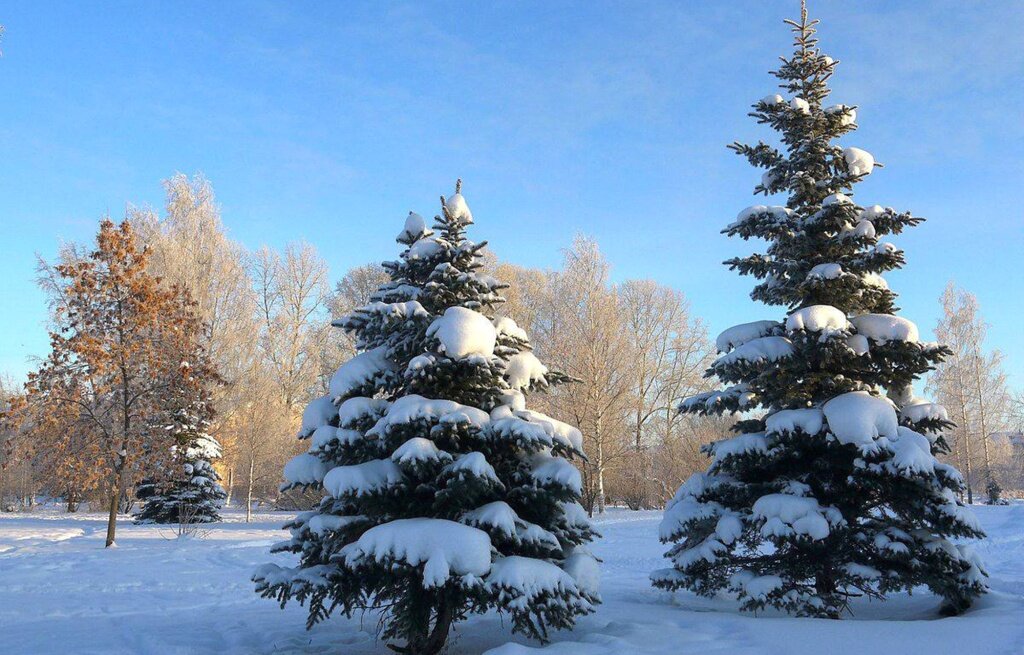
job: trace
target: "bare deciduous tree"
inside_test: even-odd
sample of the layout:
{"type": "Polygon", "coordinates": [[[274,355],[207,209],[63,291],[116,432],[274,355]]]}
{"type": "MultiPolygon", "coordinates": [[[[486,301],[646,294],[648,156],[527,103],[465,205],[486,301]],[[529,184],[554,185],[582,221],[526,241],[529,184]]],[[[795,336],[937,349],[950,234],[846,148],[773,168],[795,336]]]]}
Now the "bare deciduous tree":
{"type": "Polygon", "coordinates": [[[559,369],[577,379],[578,383],[564,385],[551,395],[556,414],[568,419],[582,431],[589,460],[582,466],[585,505],[589,511],[603,512],[607,501],[606,476],[631,447],[627,417],[632,391],[634,359],[621,302],[610,282],[610,268],[594,240],[578,237],[565,255],[564,269],[552,275],[550,299],[552,306],[547,324],[548,355],[559,369]]]}
{"type": "Polygon", "coordinates": [[[689,436],[681,428],[689,424],[675,411],[680,400],[711,385],[702,375],[710,361],[710,346],[703,324],[692,317],[686,300],[682,293],[649,280],[626,281],[618,289],[633,357],[633,386],[630,412],[633,450],[629,455],[628,475],[624,481],[626,496],[622,499],[632,508],[659,506],[663,496],[656,485],[654,458],[658,453],[673,451],[677,441],[689,436]]]}
{"type": "MultiPolygon", "coordinates": [[[[164,279],[187,289],[195,302],[197,314],[206,326],[204,346],[226,380],[233,380],[249,367],[254,349],[252,335],[256,328],[255,300],[246,265],[247,253],[241,245],[228,239],[211,184],[201,174],[191,178],[179,173],[163,182],[166,198],[163,218],[150,209],[129,208],[129,216],[151,251],[150,270],[164,279]]],[[[218,410],[225,416],[227,407],[218,406],[218,410]]]]}
{"type": "Polygon", "coordinates": [[[943,316],[936,329],[936,337],[953,350],[953,355],[937,366],[928,381],[929,390],[945,408],[957,426],[951,430],[952,454],[965,477],[968,502],[973,502],[975,490],[980,483],[989,495],[994,491],[998,494],[996,471],[1007,466],[1004,460],[1010,457],[1009,446],[992,437],[1007,430],[1012,401],[1001,364],[1003,355],[997,351],[985,353],[984,346],[987,328],[981,315],[977,298],[949,282],[941,298],[943,316]]]}
{"type": "Polygon", "coordinates": [[[225,428],[233,445],[233,454],[245,492],[246,522],[251,520],[252,507],[257,498],[276,499],[284,462],[298,452],[299,445],[293,437],[297,426],[284,411],[278,387],[257,371],[253,371],[254,378],[243,382],[250,395],[247,401],[241,405],[225,428]]]}
{"type": "Polygon", "coordinates": [[[705,466],[705,456],[698,450],[703,443],[724,437],[729,421],[679,416],[676,409],[679,400],[714,384],[702,377],[712,354],[703,324],[693,317],[682,293],[647,281],[628,281],[614,286],[609,279],[609,266],[594,242],[580,237],[567,253],[562,271],[542,271],[500,262],[492,269],[495,277],[511,284],[501,311],[513,318],[532,335],[534,348],[546,360],[580,380],[540,399],[545,411],[574,424],[584,432],[590,462],[582,467],[585,483],[584,498],[589,508],[600,511],[608,498],[635,508],[659,506],[690,473],[705,466]]]}
{"type": "Polygon", "coordinates": [[[259,343],[263,359],[268,364],[272,378],[278,384],[284,409],[291,415],[323,387],[320,356],[330,337],[328,309],[330,301],[327,266],[310,244],[289,244],[282,255],[264,246],[253,254],[251,267],[256,293],[259,321],[259,343]]]}

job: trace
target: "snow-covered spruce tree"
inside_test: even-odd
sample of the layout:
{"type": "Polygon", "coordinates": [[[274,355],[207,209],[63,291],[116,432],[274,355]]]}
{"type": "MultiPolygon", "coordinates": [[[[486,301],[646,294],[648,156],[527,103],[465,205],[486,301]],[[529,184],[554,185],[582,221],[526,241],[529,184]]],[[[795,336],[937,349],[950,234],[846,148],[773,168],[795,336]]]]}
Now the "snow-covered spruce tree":
{"type": "Polygon", "coordinates": [[[772,94],[754,105],[753,117],[780,133],[781,150],[765,143],[731,146],[754,166],[767,169],[754,192],[787,195],[786,206],[757,206],[745,209],[723,233],[767,241],[766,252],[725,262],[733,269],[760,280],[751,295],[755,300],[788,308],[788,317],[733,326],[717,338],[720,355],[707,372],[729,386],[684,400],[680,411],[696,414],[747,413],[735,428],[738,435],[705,448],[713,461],[706,473],[693,475],[668,504],[659,533],[673,567],[652,574],[654,585],[670,590],[684,588],[705,596],[726,590],[736,593],[746,611],[771,606],[799,615],[839,618],[853,596],[881,597],[922,584],[945,599],[945,612],[960,612],[985,591],[983,567],[969,549],[952,539],[983,537],[972,513],[956,500],[963,481],[957,470],[934,457],[947,449],[940,432],[951,425],[941,407],[913,397],[910,384],[950,352],[944,346],[921,342],[915,324],[893,314],[895,296],[879,273],[901,267],[904,253],[883,239],[923,220],[882,206],[859,207],[851,198],[854,185],[877,166],[868,152],[833,144],[856,128],[854,106],[823,106],[837,62],[821,53],[805,8],[800,22],[788,21],[796,35],[794,52],[774,74],[790,98],[772,94]]]}
{"type": "Polygon", "coordinates": [[[286,603],[290,598],[309,605],[308,627],[325,618],[336,608],[346,615],[368,609],[381,611],[382,636],[396,652],[434,654],[444,646],[452,624],[494,607],[511,615],[513,629],[545,641],[550,629],[571,628],[577,615],[589,613],[598,601],[596,561],[583,546],[594,534],[579,501],[581,476],[568,459],[582,456],[582,436],[575,428],[525,408],[525,395],[567,379],[546,367],[532,354],[527,334],[510,319],[490,316],[504,285],[480,272],[483,245],[467,240],[465,232],[473,217],[457,185],[431,230],[412,212],[397,240],[405,247],[399,261],[384,263],[391,279],[374,294],[372,302],[335,323],[353,335],[361,352],[342,366],[332,378],[329,395],[308,404],[299,437],[310,440],[309,452],[287,463],[284,487],[322,487],[326,494],[317,510],[301,514],[287,527],[293,536],[273,549],[297,553],[301,560],[295,569],[266,564],[253,576],[259,593],[286,603]]]}
{"type": "Polygon", "coordinates": [[[170,423],[156,428],[169,430],[175,441],[171,470],[158,481],[149,480],[139,485],[135,496],[145,504],[136,516],[136,523],[209,523],[221,521],[219,510],[226,496],[212,462],[222,456],[221,444],[208,432],[211,421],[210,399],[204,398],[171,412],[170,423]]]}

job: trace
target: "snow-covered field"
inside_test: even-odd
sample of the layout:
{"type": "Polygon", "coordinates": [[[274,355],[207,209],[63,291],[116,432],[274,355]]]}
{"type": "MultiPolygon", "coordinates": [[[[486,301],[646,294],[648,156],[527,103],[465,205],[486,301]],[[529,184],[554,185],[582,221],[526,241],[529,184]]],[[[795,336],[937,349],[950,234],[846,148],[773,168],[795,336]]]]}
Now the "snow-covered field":
{"type": "MultiPolygon", "coordinates": [[[[104,522],[99,514],[43,514],[0,514],[0,653],[156,653],[334,653],[350,655],[391,652],[374,638],[375,616],[347,620],[338,616],[306,632],[304,609],[291,604],[282,612],[274,602],[254,595],[249,577],[254,566],[270,561],[286,563],[290,556],[269,556],[268,545],[284,536],[279,529],[287,514],[262,514],[248,526],[234,513],[199,539],[175,540],[170,529],[121,523],[117,549],[103,550],[104,522]]],[[[615,510],[596,521],[604,536],[592,549],[603,560],[602,605],[597,613],[581,620],[575,632],[555,634],[553,644],[538,652],[522,638],[513,639],[497,614],[477,617],[459,626],[448,652],[466,655],[493,650],[491,655],[670,654],[697,653],[827,655],[882,653],[943,655],[1024,653],[1024,503],[1011,506],[975,508],[990,538],[976,546],[990,569],[992,592],[965,616],[941,619],[935,615],[936,599],[925,593],[881,603],[861,603],[849,620],[835,621],[737,614],[729,600],[704,600],[682,593],[673,595],[650,588],[647,572],[662,565],[662,548],[655,536],[660,513],[615,510]]]]}

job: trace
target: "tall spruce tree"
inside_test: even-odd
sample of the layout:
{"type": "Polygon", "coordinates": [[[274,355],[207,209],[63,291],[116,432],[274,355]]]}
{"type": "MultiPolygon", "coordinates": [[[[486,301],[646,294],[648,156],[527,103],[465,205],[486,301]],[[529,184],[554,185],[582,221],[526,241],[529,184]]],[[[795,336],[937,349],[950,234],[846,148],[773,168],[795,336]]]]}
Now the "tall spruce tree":
{"type": "Polygon", "coordinates": [[[895,296],[880,274],[903,265],[903,252],[881,238],[918,224],[922,219],[886,207],[860,206],[852,200],[853,187],[877,166],[869,152],[833,143],[856,129],[856,107],[843,105],[823,106],[837,62],[820,52],[804,5],[800,21],[786,21],[795,32],[795,52],[774,73],[788,98],[774,94],[754,104],[751,116],[779,133],[781,149],[765,143],[730,146],[764,174],[754,193],[787,194],[786,206],[751,206],[723,231],[726,235],[766,240],[766,252],[727,261],[729,267],[759,280],[751,298],[790,310],[784,321],[768,320],[734,326],[717,337],[720,356],[707,371],[729,387],[686,399],[679,409],[690,414],[750,413],[734,427],[738,435],[704,448],[713,460],[707,472],[690,477],[668,505],[659,532],[673,567],[652,574],[654,585],[668,590],[685,588],[702,595],[733,590],[747,611],[773,606],[798,615],[839,618],[853,596],[881,597],[922,584],[945,599],[944,611],[960,612],[985,591],[983,567],[969,549],[952,539],[983,537],[973,514],[956,499],[963,483],[958,471],[934,457],[948,449],[940,433],[951,425],[943,408],[913,397],[911,383],[950,353],[946,347],[921,341],[915,324],[895,315],[895,296]]]}
{"type": "Polygon", "coordinates": [[[594,534],[579,501],[581,476],[569,459],[582,456],[582,435],[573,427],[525,408],[525,395],[568,379],[546,367],[532,354],[527,334],[508,318],[494,319],[491,313],[505,285],[480,272],[483,244],[467,240],[464,232],[473,219],[458,185],[430,230],[421,217],[411,212],[397,240],[404,246],[400,260],[383,264],[391,277],[367,305],[335,323],[353,336],[361,353],[343,365],[331,379],[329,395],[308,404],[299,437],[311,440],[309,451],[287,463],[285,487],[322,487],[326,494],[316,510],[302,514],[286,526],[293,536],[273,549],[300,555],[298,567],[263,566],[254,576],[258,593],[285,603],[290,599],[309,604],[308,627],[325,618],[336,608],[347,616],[366,608],[381,611],[382,636],[395,651],[419,655],[438,653],[454,623],[494,607],[511,615],[513,629],[545,641],[549,630],[572,627],[576,615],[589,613],[598,601],[596,561],[583,546],[594,534]]]}

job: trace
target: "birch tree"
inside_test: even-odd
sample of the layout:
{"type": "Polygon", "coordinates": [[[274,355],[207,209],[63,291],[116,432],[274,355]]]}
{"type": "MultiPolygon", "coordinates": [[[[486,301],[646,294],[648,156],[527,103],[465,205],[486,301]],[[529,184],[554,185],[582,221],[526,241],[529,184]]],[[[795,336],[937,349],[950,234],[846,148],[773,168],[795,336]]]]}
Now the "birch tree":
{"type": "Polygon", "coordinates": [[[549,319],[550,343],[551,358],[558,368],[577,380],[576,384],[563,385],[552,397],[556,414],[573,423],[585,436],[585,447],[589,460],[582,465],[584,488],[583,504],[589,511],[603,513],[607,502],[606,477],[611,469],[619,464],[631,448],[627,411],[633,389],[634,364],[632,344],[621,303],[609,278],[610,266],[593,240],[579,236],[565,255],[565,265],[552,279],[550,301],[554,304],[549,319]]]}
{"type": "Polygon", "coordinates": [[[205,348],[224,376],[231,380],[248,365],[252,348],[251,334],[255,329],[254,298],[246,264],[245,248],[228,238],[212,186],[201,174],[191,178],[179,173],[163,182],[166,197],[163,218],[150,209],[129,208],[129,217],[151,251],[149,269],[153,274],[187,289],[195,303],[196,312],[206,327],[203,336],[205,348]]]}
{"type": "Polygon", "coordinates": [[[979,484],[990,498],[999,494],[1000,486],[995,473],[1011,455],[1007,446],[992,438],[1007,429],[1012,402],[1002,365],[1003,355],[998,351],[986,352],[984,346],[987,330],[976,296],[949,282],[941,297],[943,315],[936,328],[936,337],[949,345],[953,352],[952,356],[938,365],[928,380],[929,387],[946,408],[956,425],[950,432],[954,460],[964,470],[968,503],[972,503],[979,484]]]}
{"type": "Polygon", "coordinates": [[[237,474],[233,482],[241,484],[240,491],[244,496],[246,523],[251,521],[253,505],[259,499],[277,498],[283,463],[295,454],[294,439],[295,425],[282,410],[277,388],[267,381],[268,370],[261,374],[254,371],[255,379],[243,381],[250,394],[249,400],[239,407],[231,421],[225,428],[233,443],[237,474]]]}
{"type": "Polygon", "coordinates": [[[320,354],[326,347],[329,336],[328,310],[330,301],[327,266],[310,244],[288,244],[283,254],[264,246],[252,255],[251,270],[256,292],[261,357],[272,372],[272,377],[277,383],[282,404],[288,414],[292,415],[322,388],[320,354]]]}
{"type": "Polygon", "coordinates": [[[675,410],[680,400],[710,386],[702,374],[710,362],[710,347],[703,324],[692,317],[687,301],[681,292],[658,284],[650,280],[631,280],[623,283],[617,290],[632,354],[632,387],[630,409],[630,429],[633,446],[623,483],[626,504],[635,509],[652,507],[658,495],[653,474],[655,447],[683,437],[679,428],[685,423],[675,410]]]}
{"type": "Polygon", "coordinates": [[[576,423],[581,428],[601,417],[602,429],[593,437],[602,443],[588,443],[589,464],[581,465],[587,484],[584,501],[598,506],[598,487],[604,487],[604,496],[637,508],[657,505],[672,495],[677,485],[706,462],[699,446],[722,437],[731,420],[681,416],[674,409],[681,398],[709,387],[710,382],[702,377],[711,351],[703,322],[693,315],[683,293],[646,280],[629,280],[614,286],[608,277],[608,265],[594,242],[580,237],[565,258],[563,270],[546,271],[500,262],[492,269],[495,276],[513,283],[502,292],[507,300],[501,310],[532,334],[535,351],[573,374],[579,381],[537,401],[544,403],[544,411],[576,423]],[[589,398],[591,403],[573,414],[570,409],[576,393],[589,398]],[[590,344],[594,339],[615,342],[617,349],[602,352],[590,344]],[[586,311],[579,309],[592,302],[586,311]]]}

